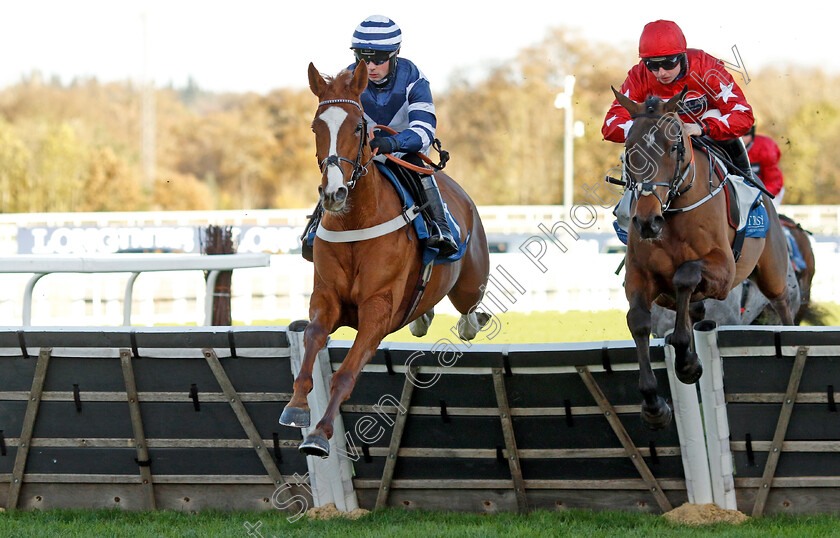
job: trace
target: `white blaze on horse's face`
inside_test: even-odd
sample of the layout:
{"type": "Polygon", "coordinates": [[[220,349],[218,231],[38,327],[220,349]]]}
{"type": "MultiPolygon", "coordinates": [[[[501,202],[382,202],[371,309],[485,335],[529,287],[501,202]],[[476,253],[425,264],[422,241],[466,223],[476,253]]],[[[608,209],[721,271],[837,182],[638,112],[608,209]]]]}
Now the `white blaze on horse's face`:
{"type": "MultiPolygon", "coordinates": [[[[337,155],[337,146],[338,134],[341,126],[349,114],[340,107],[332,106],[319,115],[319,119],[323,121],[327,125],[330,137],[328,156],[337,155]]],[[[324,193],[327,195],[333,195],[340,187],[344,185],[344,177],[338,163],[326,165],[326,173],[328,182],[324,193]]]]}

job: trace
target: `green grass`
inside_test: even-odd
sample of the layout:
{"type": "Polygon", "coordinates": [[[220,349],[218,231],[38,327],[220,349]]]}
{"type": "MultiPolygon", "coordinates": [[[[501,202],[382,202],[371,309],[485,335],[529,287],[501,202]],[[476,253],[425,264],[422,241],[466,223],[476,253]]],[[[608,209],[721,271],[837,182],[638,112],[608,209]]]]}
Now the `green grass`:
{"type": "MultiPolygon", "coordinates": [[[[528,314],[513,312],[498,314],[496,318],[502,329],[492,338],[488,338],[489,332],[481,332],[473,342],[484,344],[583,342],[598,342],[608,340],[628,340],[632,338],[626,325],[626,310],[614,309],[615,310],[596,311],[536,312],[528,314]]],[[[427,335],[421,338],[414,337],[406,327],[385,338],[385,342],[412,342],[435,343],[444,337],[456,343],[456,336],[451,332],[459,318],[451,315],[436,315],[427,335]]],[[[824,316],[824,324],[830,326],[840,326],[840,304],[832,303],[817,303],[824,316]]],[[[349,328],[341,328],[330,337],[336,340],[353,340],[357,331],[349,328]]],[[[287,325],[290,320],[274,320],[272,321],[255,321],[252,325],[287,325]]]]}
{"type": "Polygon", "coordinates": [[[670,523],[658,515],[617,512],[596,512],[573,510],[561,512],[536,511],[526,515],[505,513],[490,515],[411,511],[391,509],[377,512],[355,521],[344,520],[310,521],[306,517],[292,523],[286,520],[286,515],[277,511],[261,512],[201,512],[197,513],[163,512],[151,513],[112,511],[62,511],[0,513],[0,537],[97,537],[101,536],[160,537],[190,537],[195,536],[248,537],[246,522],[252,525],[262,522],[258,532],[264,537],[385,537],[398,536],[447,537],[493,537],[498,536],[531,537],[537,536],[626,537],[678,536],[709,537],[740,536],[762,538],[770,536],[787,537],[824,537],[840,535],[840,517],[827,515],[809,516],[775,516],[753,520],[739,526],[721,524],[699,528],[694,528],[670,523]]]}

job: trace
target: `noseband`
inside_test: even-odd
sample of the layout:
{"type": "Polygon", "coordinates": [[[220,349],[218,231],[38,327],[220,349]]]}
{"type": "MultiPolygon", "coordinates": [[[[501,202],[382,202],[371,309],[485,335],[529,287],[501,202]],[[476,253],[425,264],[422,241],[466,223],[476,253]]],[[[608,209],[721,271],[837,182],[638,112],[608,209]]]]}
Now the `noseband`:
{"type": "Polygon", "coordinates": [[[696,171],[690,137],[688,151],[691,155],[685,170],[681,172],[686,153],[686,147],[684,143],[684,136],[681,122],[677,119],[672,117],[650,113],[631,114],[631,120],[641,117],[652,118],[658,121],[664,119],[677,125],[679,136],[677,144],[677,157],[674,172],[669,182],[653,182],[637,181],[625,167],[627,178],[628,189],[632,190],[636,198],[653,194],[659,200],[662,213],[668,212],[671,204],[675,198],[684,194],[691,188],[694,182],[695,175],[686,187],[680,190],[690,171],[696,171]],[[668,189],[666,200],[664,202],[655,189],[658,187],[664,187],[668,189]]]}
{"type": "Polygon", "coordinates": [[[363,165],[361,164],[362,152],[364,147],[367,134],[367,124],[362,107],[358,102],[348,99],[334,99],[322,101],[318,104],[318,108],[326,105],[337,104],[351,104],[357,107],[362,113],[363,132],[360,137],[360,142],[355,162],[338,155],[331,155],[319,162],[319,167],[323,175],[328,165],[336,165],[341,172],[345,183],[348,189],[353,189],[356,183],[360,177],[367,174],[367,167],[371,161],[363,165]],[[344,170],[340,165],[341,160],[353,166],[351,178],[348,182],[344,170]]]}

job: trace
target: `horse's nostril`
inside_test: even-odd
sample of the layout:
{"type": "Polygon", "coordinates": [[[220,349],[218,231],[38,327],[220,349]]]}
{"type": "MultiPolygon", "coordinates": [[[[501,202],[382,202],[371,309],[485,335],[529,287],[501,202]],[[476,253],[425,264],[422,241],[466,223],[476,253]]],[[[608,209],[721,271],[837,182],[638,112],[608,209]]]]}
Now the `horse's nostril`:
{"type": "Polygon", "coordinates": [[[348,194],[348,189],[343,186],[338,188],[336,192],[334,197],[336,201],[344,201],[346,198],[348,194]]]}

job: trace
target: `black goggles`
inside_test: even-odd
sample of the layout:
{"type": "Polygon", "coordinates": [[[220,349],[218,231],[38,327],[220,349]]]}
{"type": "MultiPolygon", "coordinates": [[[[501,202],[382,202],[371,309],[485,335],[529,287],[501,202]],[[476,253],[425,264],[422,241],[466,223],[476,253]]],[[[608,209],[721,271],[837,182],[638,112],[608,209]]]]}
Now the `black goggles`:
{"type": "Polygon", "coordinates": [[[364,62],[371,62],[375,65],[379,66],[388,61],[395,55],[395,51],[383,51],[367,49],[353,49],[357,61],[364,62]]]}
{"type": "Polygon", "coordinates": [[[647,58],[643,59],[645,66],[652,72],[656,72],[661,68],[667,70],[675,69],[680,63],[680,55],[673,56],[667,57],[647,58]]]}

